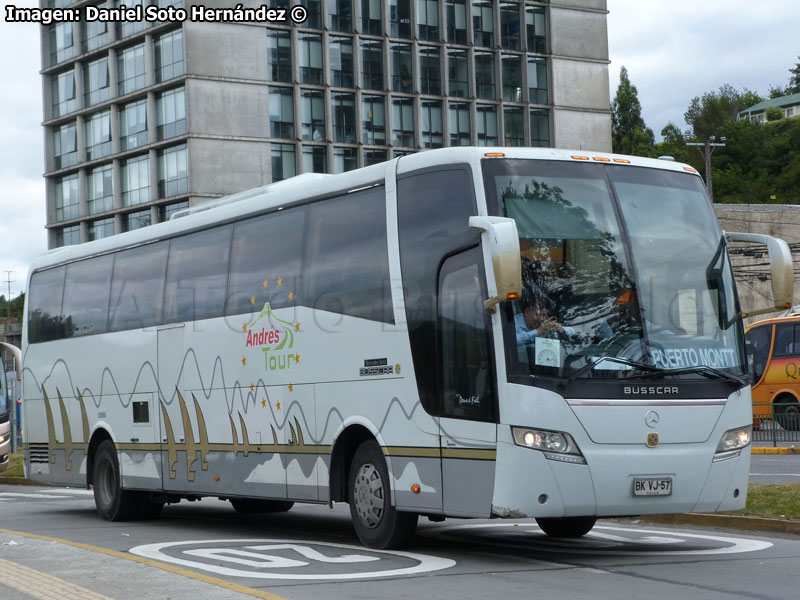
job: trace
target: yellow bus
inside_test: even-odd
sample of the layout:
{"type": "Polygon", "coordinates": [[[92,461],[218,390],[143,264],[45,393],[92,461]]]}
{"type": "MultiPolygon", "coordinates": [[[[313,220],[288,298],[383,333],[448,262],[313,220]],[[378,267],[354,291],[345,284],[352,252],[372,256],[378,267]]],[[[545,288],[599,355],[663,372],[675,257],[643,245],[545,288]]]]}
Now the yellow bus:
{"type": "Polygon", "coordinates": [[[746,329],[746,340],[748,364],[752,388],[752,396],[754,425],[759,426],[764,419],[771,419],[777,422],[783,429],[796,430],[800,429],[800,342],[800,313],[793,313],[787,316],[763,320],[750,325],[746,329]]]}

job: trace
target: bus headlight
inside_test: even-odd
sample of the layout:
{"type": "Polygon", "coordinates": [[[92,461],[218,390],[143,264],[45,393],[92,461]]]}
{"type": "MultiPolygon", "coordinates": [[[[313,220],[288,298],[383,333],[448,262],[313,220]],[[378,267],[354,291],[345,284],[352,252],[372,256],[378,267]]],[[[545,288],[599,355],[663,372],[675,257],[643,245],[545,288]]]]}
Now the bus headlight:
{"type": "Polygon", "coordinates": [[[747,426],[727,431],[722,437],[717,447],[713,461],[716,462],[739,456],[741,450],[750,444],[752,436],[752,425],[747,426]]]}
{"type": "Polygon", "coordinates": [[[511,426],[512,432],[516,445],[542,451],[548,460],[578,464],[587,464],[576,444],[570,435],[564,432],[550,431],[511,426]]]}

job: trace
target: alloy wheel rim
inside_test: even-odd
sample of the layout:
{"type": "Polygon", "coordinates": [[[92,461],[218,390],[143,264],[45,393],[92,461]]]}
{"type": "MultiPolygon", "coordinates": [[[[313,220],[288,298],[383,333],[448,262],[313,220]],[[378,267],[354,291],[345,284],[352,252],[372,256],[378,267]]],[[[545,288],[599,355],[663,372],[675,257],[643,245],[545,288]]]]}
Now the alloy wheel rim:
{"type": "Polygon", "coordinates": [[[355,478],[353,491],[356,513],[363,524],[370,528],[378,527],[384,513],[385,501],[384,484],[380,473],[374,464],[369,463],[361,466],[355,478]]]}

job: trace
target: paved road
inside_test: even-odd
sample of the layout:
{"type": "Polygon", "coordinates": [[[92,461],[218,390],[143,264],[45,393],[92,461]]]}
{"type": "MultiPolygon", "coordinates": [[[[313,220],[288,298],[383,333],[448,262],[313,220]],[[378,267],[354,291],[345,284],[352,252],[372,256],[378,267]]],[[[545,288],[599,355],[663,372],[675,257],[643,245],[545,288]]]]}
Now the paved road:
{"type": "Polygon", "coordinates": [[[751,459],[750,480],[751,483],[774,483],[778,484],[787,483],[800,483],[800,454],[788,454],[776,455],[767,454],[763,455],[753,455],[751,459]]]}
{"type": "Polygon", "coordinates": [[[800,539],[649,525],[633,521],[603,521],[584,539],[558,542],[543,535],[532,521],[466,520],[450,519],[437,525],[423,520],[412,545],[406,552],[377,552],[360,547],[352,531],[347,506],[298,506],[284,514],[243,518],[235,514],[227,503],[211,499],[167,507],[159,520],[109,524],[95,516],[92,497],[83,490],[0,486],[0,560],[15,564],[0,571],[0,599],[15,600],[85,597],[60,591],[58,581],[45,585],[36,573],[46,572],[64,583],[120,600],[156,598],[234,600],[255,597],[290,600],[424,597],[469,598],[561,597],[582,600],[609,598],[731,599],[736,598],[782,599],[796,597],[800,581],[796,566],[800,561],[800,539]],[[14,581],[7,579],[16,565],[35,570],[14,581]],[[18,591],[21,579],[36,584],[25,593],[18,591]]]}

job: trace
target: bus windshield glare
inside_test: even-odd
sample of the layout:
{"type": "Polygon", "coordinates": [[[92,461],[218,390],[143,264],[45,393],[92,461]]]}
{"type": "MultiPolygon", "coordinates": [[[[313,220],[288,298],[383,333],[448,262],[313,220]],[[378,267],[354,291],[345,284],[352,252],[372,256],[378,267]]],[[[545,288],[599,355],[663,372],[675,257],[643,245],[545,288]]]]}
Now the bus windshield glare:
{"type": "Polygon", "coordinates": [[[651,168],[532,160],[484,160],[485,183],[490,212],[515,219],[520,237],[523,290],[521,300],[507,304],[504,314],[504,335],[509,375],[573,378],[617,379],[651,372],[697,378],[698,374],[739,377],[745,373],[741,323],[733,275],[722,236],[702,182],[698,176],[651,168]]]}

